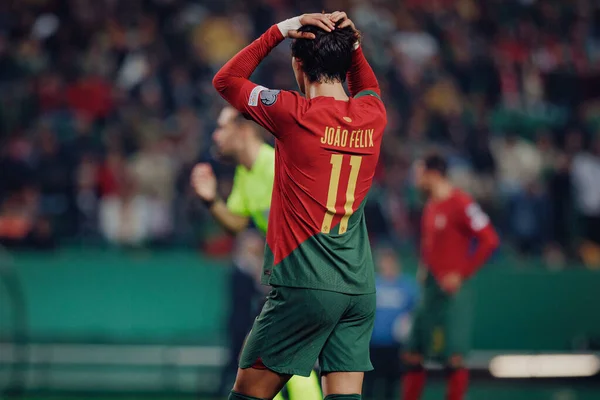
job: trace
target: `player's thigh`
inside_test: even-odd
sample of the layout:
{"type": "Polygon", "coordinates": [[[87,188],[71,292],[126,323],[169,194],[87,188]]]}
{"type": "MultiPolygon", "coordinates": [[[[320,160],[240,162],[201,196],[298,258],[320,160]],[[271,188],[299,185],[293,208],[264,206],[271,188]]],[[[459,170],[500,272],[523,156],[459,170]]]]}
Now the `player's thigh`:
{"type": "Polygon", "coordinates": [[[422,363],[422,358],[426,352],[427,334],[426,336],[427,325],[426,327],[427,310],[424,304],[420,304],[414,313],[412,322],[407,339],[403,347],[403,359],[406,364],[415,364],[422,363]]]}
{"type": "Polygon", "coordinates": [[[444,350],[444,360],[447,364],[452,360],[464,359],[468,354],[471,347],[472,319],[473,314],[472,305],[472,293],[469,286],[465,286],[461,291],[452,296],[448,301],[445,319],[445,330],[446,342],[444,350]]]}
{"type": "Polygon", "coordinates": [[[309,376],[321,350],[334,327],[344,310],[344,304],[340,304],[334,301],[336,293],[304,289],[284,287],[274,287],[270,293],[261,313],[256,319],[241,355],[240,362],[240,368],[244,369],[263,365],[270,370],[282,374],[309,376]]]}
{"type": "Polygon", "coordinates": [[[322,373],[322,385],[324,398],[331,395],[362,394],[364,372],[328,372],[326,373],[322,373]]]}
{"type": "Polygon", "coordinates": [[[344,296],[350,301],[349,306],[331,333],[321,352],[319,359],[321,370],[325,372],[365,372],[373,369],[370,359],[370,343],[375,317],[375,294],[344,296]]]}

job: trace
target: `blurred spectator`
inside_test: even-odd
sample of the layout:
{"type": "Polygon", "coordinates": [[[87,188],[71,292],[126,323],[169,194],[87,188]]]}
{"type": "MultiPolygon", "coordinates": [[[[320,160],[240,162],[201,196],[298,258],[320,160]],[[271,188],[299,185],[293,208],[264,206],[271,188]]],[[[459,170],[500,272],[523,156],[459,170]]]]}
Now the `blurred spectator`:
{"type": "MultiPolygon", "coordinates": [[[[408,165],[432,146],[453,160],[452,176],[491,212],[491,217],[508,216],[505,224],[520,248],[525,234],[533,248],[542,250],[545,242],[569,255],[579,232],[570,208],[576,202],[584,239],[597,243],[594,197],[595,183],[587,184],[597,157],[586,145],[590,133],[599,130],[598,96],[600,85],[600,31],[597,27],[597,2],[588,0],[574,2],[536,1],[411,0],[402,2],[356,0],[338,3],[349,12],[363,33],[364,50],[377,71],[390,119],[376,188],[371,197],[369,224],[375,238],[391,235],[401,243],[414,243],[421,204],[408,177],[408,165]],[[526,234],[523,221],[514,226],[516,205],[534,201],[528,188],[532,183],[547,200],[549,235],[526,234]]],[[[175,230],[177,239],[190,244],[213,231],[205,213],[191,201],[186,188],[186,170],[200,158],[212,157],[204,148],[221,103],[210,83],[214,71],[267,27],[298,12],[296,2],[255,0],[227,2],[227,14],[220,3],[190,0],[121,2],[81,0],[69,1],[16,2],[0,28],[0,192],[4,200],[22,188],[40,186],[40,214],[47,218],[55,235],[66,239],[78,234],[93,237],[101,230],[98,218],[99,199],[119,198],[122,168],[131,168],[138,187],[137,192],[159,216],[152,222],[153,240],[167,240],[175,230]]],[[[262,85],[295,90],[297,85],[285,66],[289,53],[282,45],[262,64],[255,77],[262,85]]],[[[333,2],[317,0],[310,7],[327,10],[333,2]]]]}
{"type": "Polygon", "coordinates": [[[37,138],[38,152],[35,167],[36,180],[40,191],[40,203],[41,213],[49,217],[53,218],[56,223],[61,218],[61,226],[64,232],[73,232],[73,226],[75,222],[69,213],[72,209],[72,174],[70,166],[66,157],[55,135],[48,126],[41,126],[37,138]]]}
{"type": "Polygon", "coordinates": [[[28,188],[13,192],[4,200],[0,206],[0,244],[10,248],[23,248],[46,249],[55,247],[55,237],[49,221],[40,215],[38,205],[38,192],[31,188],[28,188]]]}
{"type": "Polygon", "coordinates": [[[571,242],[572,232],[571,225],[573,204],[572,197],[572,183],[570,171],[570,163],[569,159],[566,155],[562,154],[557,157],[554,168],[549,178],[548,189],[549,202],[551,209],[550,222],[551,220],[551,238],[554,244],[570,253],[572,243],[571,242]]]}
{"type": "Polygon", "coordinates": [[[522,254],[526,255],[539,254],[543,249],[545,243],[547,230],[546,225],[548,216],[546,200],[542,193],[538,183],[534,182],[527,184],[525,189],[514,194],[511,199],[508,207],[510,230],[518,250],[522,254]]]}
{"type": "Polygon", "coordinates": [[[401,267],[397,256],[392,249],[387,248],[378,250],[375,256],[377,261],[377,273],[376,280],[377,298],[376,315],[371,343],[371,359],[375,370],[365,374],[365,399],[391,399],[397,397],[396,393],[399,383],[401,373],[400,354],[402,344],[406,339],[412,323],[411,315],[417,305],[418,297],[418,288],[415,281],[401,274],[401,267]]]}
{"type": "Polygon", "coordinates": [[[126,172],[120,178],[117,193],[101,199],[99,209],[99,224],[103,237],[110,243],[115,245],[136,246],[144,244],[150,237],[150,221],[152,209],[147,198],[139,193],[136,182],[132,176],[126,172]]]}
{"type": "Polygon", "coordinates": [[[492,149],[498,165],[498,177],[501,188],[504,193],[508,195],[518,192],[527,184],[535,181],[539,179],[542,171],[542,160],[539,151],[532,144],[510,132],[504,138],[498,139],[492,149]]]}
{"type": "Polygon", "coordinates": [[[585,239],[600,246],[600,137],[597,137],[593,142],[588,151],[582,152],[574,157],[572,169],[572,176],[575,188],[575,199],[581,219],[585,239]]]}
{"type": "Polygon", "coordinates": [[[97,189],[98,187],[98,163],[95,157],[85,154],[75,168],[75,186],[74,193],[77,212],[77,234],[84,238],[88,238],[95,237],[98,232],[98,216],[99,198],[97,189]]]}

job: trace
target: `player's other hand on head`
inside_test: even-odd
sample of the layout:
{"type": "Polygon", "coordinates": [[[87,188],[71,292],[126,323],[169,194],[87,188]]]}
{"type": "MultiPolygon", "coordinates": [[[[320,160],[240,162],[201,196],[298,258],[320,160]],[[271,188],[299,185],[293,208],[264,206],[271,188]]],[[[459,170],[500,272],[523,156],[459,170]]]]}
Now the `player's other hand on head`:
{"type": "Polygon", "coordinates": [[[459,291],[462,284],[462,278],[460,274],[456,272],[452,272],[444,276],[441,282],[442,289],[449,294],[453,294],[459,291]]]}
{"type": "MultiPolygon", "coordinates": [[[[335,30],[335,24],[330,18],[330,14],[318,13],[312,13],[310,14],[304,14],[299,17],[299,22],[301,26],[312,25],[320,28],[328,32],[335,30]]],[[[297,29],[292,29],[287,32],[287,37],[294,39],[315,39],[315,34],[308,32],[302,32],[297,29]]]]}
{"type": "Polygon", "coordinates": [[[360,38],[360,32],[356,29],[355,25],[352,20],[348,17],[346,13],[342,11],[335,11],[329,15],[329,19],[335,24],[338,29],[342,29],[347,27],[351,27],[354,32],[355,32],[357,40],[360,38]]]}
{"type": "Polygon", "coordinates": [[[192,171],[191,178],[191,184],[197,194],[202,200],[211,202],[215,200],[217,191],[217,180],[210,164],[206,163],[196,164],[192,171]]]}

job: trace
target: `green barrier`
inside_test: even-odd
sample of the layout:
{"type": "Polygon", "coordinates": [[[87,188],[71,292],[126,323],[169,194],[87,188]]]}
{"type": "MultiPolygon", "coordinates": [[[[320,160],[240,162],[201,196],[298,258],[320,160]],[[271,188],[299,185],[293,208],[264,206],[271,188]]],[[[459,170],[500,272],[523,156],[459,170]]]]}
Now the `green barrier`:
{"type": "MultiPolygon", "coordinates": [[[[93,249],[85,250],[65,249],[53,254],[16,254],[17,273],[24,291],[29,313],[29,338],[37,341],[111,342],[140,343],[191,343],[210,346],[221,344],[228,304],[225,291],[228,271],[227,263],[208,260],[191,251],[124,252],[93,249]]],[[[499,262],[484,269],[475,279],[473,286],[476,295],[473,308],[475,314],[474,335],[474,348],[482,350],[569,350],[577,338],[600,336],[600,320],[595,309],[600,302],[600,274],[585,270],[550,272],[537,267],[517,269],[506,263],[499,262]]],[[[414,271],[415,258],[403,257],[407,272],[414,271]]],[[[7,326],[0,322],[0,336],[7,326]]]]}
{"type": "Polygon", "coordinates": [[[122,342],[135,343],[171,342],[217,344],[221,343],[222,330],[227,304],[222,298],[228,270],[226,264],[202,259],[196,253],[168,251],[147,253],[95,250],[62,250],[54,254],[15,254],[16,269],[24,291],[29,313],[28,335],[32,341],[67,341],[122,342]]]}

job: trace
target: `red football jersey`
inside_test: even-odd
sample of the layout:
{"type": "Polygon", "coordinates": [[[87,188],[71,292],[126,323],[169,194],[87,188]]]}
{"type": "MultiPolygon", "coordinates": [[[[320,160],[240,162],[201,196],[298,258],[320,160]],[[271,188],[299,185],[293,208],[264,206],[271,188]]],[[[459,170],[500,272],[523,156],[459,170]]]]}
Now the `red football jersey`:
{"type": "Polygon", "coordinates": [[[475,202],[465,193],[455,188],[453,192],[447,199],[439,201],[432,200],[428,201],[423,211],[421,248],[422,260],[430,272],[440,281],[449,272],[458,272],[465,278],[470,277],[480,267],[484,264],[498,244],[498,237],[487,216],[475,202]],[[478,246],[472,252],[472,245],[475,238],[478,246]]]}
{"type": "Polygon", "coordinates": [[[267,234],[267,247],[263,282],[268,284],[331,290],[347,293],[374,293],[373,266],[363,210],[377,165],[383,133],[387,121],[385,108],[379,96],[378,83],[360,48],[354,51],[352,67],[348,74],[348,84],[352,97],[347,102],[328,97],[305,98],[296,92],[266,89],[247,80],[253,69],[283,38],[275,25],[261,37],[226,64],[214,79],[215,88],[238,110],[270,131],[276,137],[275,150],[275,178],[267,234]]]}

